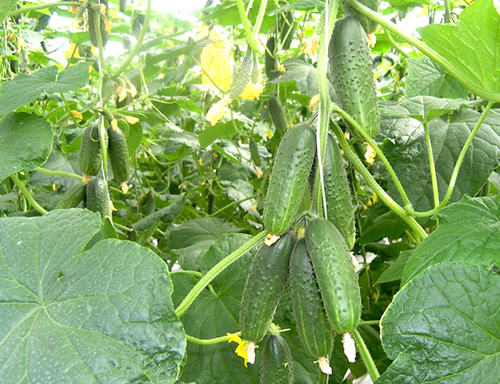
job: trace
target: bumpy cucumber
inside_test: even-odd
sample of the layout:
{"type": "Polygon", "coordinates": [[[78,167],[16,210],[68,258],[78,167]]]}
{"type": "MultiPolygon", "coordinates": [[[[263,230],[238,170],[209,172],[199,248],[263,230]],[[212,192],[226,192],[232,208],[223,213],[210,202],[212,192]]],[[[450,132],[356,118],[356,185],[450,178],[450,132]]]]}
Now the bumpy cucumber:
{"type": "Polygon", "coordinates": [[[109,23],[109,7],[108,0],[90,0],[88,7],[88,27],[89,35],[91,42],[94,47],[98,48],[98,37],[96,31],[96,24],[99,23],[99,29],[101,38],[102,46],[104,47],[108,41],[109,35],[106,24],[109,23]],[[101,15],[100,7],[101,5],[105,6],[105,13],[101,15]]]}
{"type": "Polygon", "coordinates": [[[294,34],[293,30],[294,26],[294,21],[293,12],[289,11],[291,12],[286,12],[283,17],[283,14],[279,14],[278,18],[278,22],[280,25],[280,36],[281,48],[284,50],[288,50],[290,47],[293,40],[294,34]]]}
{"type": "MultiPolygon", "coordinates": [[[[378,133],[380,125],[380,117],[374,79],[372,71],[372,64],[366,34],[361,24],[353,17],[346,17],[336,23],[334,29],[329,47],[330,71],[338,101],[341,107],[355,119],[364,131],[372,138],[378,133]]],[[[365,141],[352,127],[348,127],[353,135],[360,141],[365,141]]]]}
{"type": "Polygon", "coordinates": [[[333,223],[343,236],[350,250],[354,245],[356,236],[355,221],[355,209],[353,204],[348,181],[345,170],[344,164],[337,142],[329,134],[326,150],[324,163],[323,167],[324,171],[325,193],[325,197],[327,204],[327,217],[330,222],[333,223]]]}
{"type": "Polygon", "coordinates": [[[65,209],[77,207],[80,202],[84,200],[85,194],[86,184],[82,182],[78,182],[68,189],[67,191],[58,203],[56,207],[58,209],[65,209]]]}
{"type": "Polygon", "coordinates": [[[249,143],[249,148],[252,160],[257,167],[260,167],[261,163],[261,159],[257,145],[253,139],[251,139],[249,143]]]}
{"type": "Polygon", "coordinates": [[[288,131],[289,124],[285,114],[284,108],[279,101],[275,96],[271,96],[269,100],[268,106],[271,117],[276,130],[279,134],[283,134],[288,131]]]}
{"type": "Polygon", "coordinates": [[[109,200],[108,191],[106,186],[103,180],[99,177],[96,177],[87,183],[86,188],[86,208],[92,211],[100,213],[103,218],[108,214],[109,208],[109,200]]]}
{"type": "Polygon", "coordinates": [[[127,143],[125,136],[121,129],[117,127],[114,131],[110,126],[107,130],[109,139],[108,144],[108,152],[111,165],[113,171],[113,175],[114,179],[120,182],[126,181],[128,179],[129,171],[129,155],[127,143]]]}
{"type": "Polygon", "coordinates": [[[270,334],[265,343],[262,351],[260,371],[260,384],[293,384],[293,367],[291,353],[287,343],[280,335],[274,335],[270,334]]]}
{"type": "MultiPolygon", "coordinates": [[[[352,8],[349,4],[349,2],[344,0],[343,2],[344,14],[355,17],[361,23],[367,34],[373,33],[377,27],[377,23],[369,19],[368,18],[352,8]]],[[[381,0],[357,0],[361,4],[366,6],[373,10],[373,11],[378,12],[379,5],[381,0]]]]}
{"type": "Polygon", "coordinates": [[[333,344],[332,330],[323,306],[323,303],[312,265],[306,247],[305,239],[301,239],[296,244],[293,250],[290,261],[290,282],[293,311],[298,333],[303,344],[308,352],[315,360],[319,360],[324,362],[331,351],[333,344]]]}
{"type": "Polygon", "coordinates": [[[298,212],[308,180],[315,154],[316,146],[314,131],[306,124],[299,124],[287,132],[282,139],[278,149],[264,206],[263,218],[264,226],[271,234],[280,235],[288,230],[292,224],[298,212]]]}
{"type": "Polygon", "coordinates": [[[273,72],[276,70],[276,58],[274,57],[275,53],[275,46],[276,40],[274,36],[270,36],[267,41],[266,46],[264,62],[265,66],[265,72],[268,79],[272,79],[275,76],[273,72]]]}
{"type": "Polygon", "coordinates": [[[84,132],[82,136],[81,143],[81,147],[79,157],[79,166],[81,170],[84,174],[94,176],[99,172],[101,165],[101,149],[99,135],[99,130],[98,125],[90,125],[84,132]]]}
{"type": "Polygon", "coordinates": [[[321,218],[317,218],[310,222],[306,228],[306,243],[328,318],[332,326],[337,333],[349,333],[359,324],[361,313],[361,299],[357,278],[350,254],[343,237],[334,225],[328,221],[321,218]]]}
{"type": "Polygon", "coordinates": [[[289,233],[282,236],[273,246],[262,245],[256,255],[251,264],[247,278],[242,298],[239,317],[241,333],[241,337],[246,340],[255,343],[260,341],[268,331],[280,298],[286,283],[290,257],[295,241],[295,237],[289,233]]]}
{"type": "Polygon", "coordinates": [[[249,47],[248,50],[242,62],[242,63],[234,72],[229,92],[229,96],[233,99],[237,98],[245,89],[251,80],[253,70],[254,62],[252,52],[249,47]]]}

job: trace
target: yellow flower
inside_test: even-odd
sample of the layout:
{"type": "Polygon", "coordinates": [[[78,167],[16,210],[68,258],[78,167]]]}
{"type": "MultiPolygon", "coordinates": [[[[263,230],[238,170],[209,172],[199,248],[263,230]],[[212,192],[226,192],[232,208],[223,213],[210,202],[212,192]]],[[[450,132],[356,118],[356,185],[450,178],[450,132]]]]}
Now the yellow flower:
{"type": "Polygon", "coordinates": [[[303,43],[301,54],[306,54],[312,57],[312,56],[316,55],[318,49],[319,43],[319,36],[315,34],[312,37],[308,38],[304,38],[303,43]]]}
{"type": "Polygon", "coordinates": [[[221,88],[225,91],[229,91],[231,82],[232,45],[228,38],[228,33],[224,28],[217,26],[209,32],[209,39],[213,42],[202,49],[201,57],[202,79],[202,84],[213,84],[221,88]]]}
{"type": "Polygon", "coordinates": [[[240,95],[241,98],[245,100],[251,100],[258,99],[258,97],[262,94],[264,87],[260,82],[254,83],[250,82],[243,91],[240,95]]]}
{"type": "Polygon", "coordinates": [[[71,114],[76,118],[80,120],[84,119],[83,118],[82,114],[79,111],[75,110],[71,110],[71,114]]]}
{"type": "Polygon", "coordinates": [[[278,71],[282,73],[286,72],[286,67],[285,69],[284,65],[281,64],[278,68],[278,71]]]}
{"type": "Polygon", "coordinates": [[[220,100],[211,107],[206,116],[205,119],[210,122],[212,126],[216,125],[218,121],[220,121],[224,115],[226,111],[226,108],[230,101],[230,100],[229,96],[226,96],[220,100]]]}
{"type": "Polygon", "coordinates": [[[320,101],[320,97],[319,94],[312,97],[309,103],[309,109],[312,111],[314,111],[318,105],[320,101]]]}
{"type": "Polygon", "coordinates": [[[372,165],[376,156],[376,153],[374,149],[368,144],[367,143],[367,148],[364,156],[365,158],[366,163],[367,163],[370,165],[372,165]]]}
{"type": "Polygon", "coordinates": [[[227,333],[228,338],[229,336],[228,342],[230,343],[235,341],[238,345],[235,351],[236,354],[244,359],[244,363],[245,367],[247,367],[248,357],[247,351],[248,341],[244,340],[242,340],[239,336],[235,334],[227,333]]]}
{"type": "Polygon", "coordinates": [[[263,173],[260,167],[258,167],[256,173],[257,178],[261,178],[263,174],[263,173]]]}
{"type": "Polygon", "coordinates": [[[265,131],[266,135],[268,139],[272,139],[273,135],[274,136],[273,132],[269,129],[265,131]]]}
{"type": "Polygon", "coordinates": [[[376,193],[374,192],[373,191],[372,199],[373,203],[376,203],[378,201],[378,197],[376,193]]]}
{"type": "Polygon", "coordinates": [[[129,187],[126,182],[122,182],[120,185],[121,189],[123,193],[123,194],[127,194],[128,190],[129,192],[129,187]]]}
{"type": "Polygon", "coordinates": [[[113,118],[111,122],[111,127],[114,133],[115,132],[116,132],[118,128],[118,122],[117,120],[113,118]]]}
{"type": "Polygon", "coordinates": [[[139,119],[135,117],[131,116],[126,116],[126,115],[122,117],[128,122],[126,123],[128,123],[132,125],[137,124],[135,123],[139,122],[139,119]]]}
{"type": "Polygon", "coordinates": [[[370,46],[372,49],[376,44],[376,35],[373,33],[367,35],[367,39],[370,46]]]}

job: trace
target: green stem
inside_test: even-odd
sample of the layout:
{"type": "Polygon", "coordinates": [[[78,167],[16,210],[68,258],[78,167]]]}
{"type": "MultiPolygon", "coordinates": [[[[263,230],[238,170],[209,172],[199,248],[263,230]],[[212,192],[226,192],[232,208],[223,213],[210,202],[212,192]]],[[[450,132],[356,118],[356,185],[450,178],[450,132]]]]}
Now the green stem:
{"type": "Polygon", "coordinates": [[[265,14],[265,10],[267,5],[267,0],[262,0],[260,5],[256,22],[253,29],[253,36],[257,39],[262,23],[265,14]]]}
{"type": "Polygon", "coordinates": [[[178,270],[170,273],[173,274],[188,274],[195,277],[200,278],[204,277],[203,276],[203,274],[201,272],[192,270],[178,270]]]}
{"type": "Polygon", "coordinates": [[[329,379],[329,375],[326,374],[320,371],[318,375],[318,384],[328,384],[329,379]]]}
{"type": "Polygon", "coordinates": [[[217,216],[219,214],[225,210],[231,207],[254,198],[256,198],[256,196],[252,196],[236,201],[234,201],[221,208],[215,212],[207,216],[208,218],[217,216]]]}
{"type": "Polygon", "coordinates": [[[380,324],[380,320],[369,320],[365,321],[361,321],[359,322],[359,326],[366,325],[378,325],[380,324]]]}
{"type": "Polygon", "coordinates": [[[432,210],[422,212],[408,211],[412,216],[421,217],[425,217],[433,215],[439,211],[447,205],[453,193],[457,178],[464,159],[468,150],[471,145],[473,140],[482,124],[490,111],[494,103],[490,101],[485,108],[476,124],[463,147],[455,164],[450,180],[447,191],[444,198],[440,204],[432,210]]]}
{"type": "Polygon", "coordinates": [[[363,130],[356,120],[351,117],[348,113],[343,110],[336,104],[332,104],[332,111],[339,113],[357,132],[358,134],[362,136],[375,151],[383,163],[387,170],[400,195],[404,202],[405,206],[411,208],[411,203],[399,179],[387,158],[385,156],[383,152],[374,140],[370,136],[365,130],[363,130]]]}
{"type": "MultiPolygon", "coordinates": [[[[211,345],[219,343],[228,341],[229,340],[229,336],[223,336],[215,338],[209,339],[200,339],[192,336],[186,335],[186,340],[189,342],[201,345],[211,345]]],[[[242,332],[238,332],[234,334],[239,336],[242,332]]]]}
{"type": "Polygon", "coordinates": [[[385,33],[388,38],[390,42],[397,51],[406,58],[410,58],[410,55],[404,51],[394,39],[389,31],[386,30],[385,33]]]}
{"type": "Polygon", "coordinates": [[[377,182],[364,165],[355,152],[349,145],[344,136],[342,131],[338,125],[334,122],[334,132],[345,154],[355,168],[364,178],[366,182],[384,203],[407,223],[415,232],[420,240],[426,239],[427,234],[417,221],[412,217],[400,206],[395,202],[392,198],[377,182]]]}
{"type": "Polygon", "coordinates": [[[72,173],[63,171],[51,170],[39,167],[38,167],[34,169],[36,170],[35,171],[50,175],[58,176],[67,177],[79,180],[79,181],[83,181],[83,177],[79,175],[72,173]]]}
{"type": "Polygon", "coordinates": [[[8,15],[9,17],[28,12],[49,8],[61,6],[78,6],[78,7],[82,5],[83,4],[78,2],[64,1],[58,1],[60,2],[55,2],[51,3],[35,5],[32,6],[22,7],[18,9],[11,11],[8,15]]]}
{"type": "Polygon", "coordinates": [[[478,95],[490,101],[500,102],[500,93],[496,92],[492,92],[475,84],[474,82],[470,80],[470,76],[464,74],[445,58],[431,48],[426,44],[412,35],[403,31],[403,30],[387,19],[365,6],[354,0],[347,0],[351,7],[370,19],[375,21],[381,25],[386,29],[396,34],[409,43],[417,48],[423,53],[440,65],[453,77],[464,85],[468,89],[478,95]]]}
{"type": "Polygon", "coordinates": [[[148,4],[145,16],[144,23],[136,43],[132,49],[130,50],[128,55],[125,60],[111,77],[113,80],[119,77],[122,73],[132,61],[133,59],[139,52],[142,47],[142,43],[148,30],[152,14],[152,4],[151,0],[148,0],[148,4]]]}
{"type": "Polygon", "coordinates": [[[444,23],[450,23],[450,9],[449,0],[444,0],[444,23]]]}
{"type": "Polygon", "coordinates": [[[435,207],[439,206],[440,201],[439,200],[439,192],[438,188],[436,171],[433,153],[432,145],[429,131],[427,122],[423,123],[425,135],[426,143],[428,153],[429,163],[431,178],[432,188],[433,192],[434,206],[435,207]]]}
{"type": "Polygon", "coordinates": [[[262,231],[242,246],[224,258],[205,274],[191,290],[176,309],[176,316],[181,317],[184,313],[208,284],[226,268],[242,256],[248,251],[260,243],[267,234],[267,231],[262,231]]]}
{"type": "Polygon", "coordinates": [[[371,355],[363,339],[357,329],[354,329],[351,333],[356,344],[358,352],[359,352],[365,365],[370,376],[374,383],[380,376],[380,375],[371,355]]]}
{"type": "Polygon", "coordinates": [[[10,177],[21,192],[28,201],[40,214],[44,215],[48,213],[47,209],[46,211],[39,203],[38,204],[31,194],[24,184],[20,181],[16,174],[12,174],[10,177]]]}
{"type": "Polygon", "coordinates": [[[260,50],[258,41],[256,40],[253,34],[252,28],[247,17],[245,8],[242,0],[236,0],[239,14],[241,22],[244,28],[247,41],[250,47],[254,53],[259,54],[260,50]]]}
{"type": "Polygon", "coordinates": [[[339,0],[331,0],[330,4],[325,0],[325,14],[323,30],[323,34],[318,52],[317,72],[318,74],[318,87],[320,99],[319,107],[318,126],[316,134],[316,139],[318,151],[318,167],[316,173],[316,180],[314,192],[314,202],[317,214],[322,215],[326,218],[327,212],[326,200],[324,190],[323,164],[325,159],[326,147],[328,136],[328,129],[330,110],[330,99],[327,82],[328,52],[329,41],[335,24],[339,4],[339,0]]]}

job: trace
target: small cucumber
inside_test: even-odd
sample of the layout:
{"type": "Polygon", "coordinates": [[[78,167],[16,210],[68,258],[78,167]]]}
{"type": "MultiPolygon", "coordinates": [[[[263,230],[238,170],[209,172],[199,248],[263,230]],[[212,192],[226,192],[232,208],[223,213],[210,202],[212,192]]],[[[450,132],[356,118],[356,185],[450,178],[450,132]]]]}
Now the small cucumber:
{"type": "Polygon", "coordinates": [[[253,139],[251,139],[249,143],[249,148],[252,160],[257,167],[260,167],[261,163],[261,159],[257,145],[253,139]]]}
{"type": "Polygon", "coordinates": [[[266,46],[264,62],[265,66],[265,72],[268,79],[272,79],[276,75],[273,73],[276,69],[276,58],[274,57],[275,53],[275,43],[276,41],[274,36],[270,36],[267,41],[266,46]]]}
{"type": "Polygon", "coordinates": [[[110,126],[107,130],[108,136],[108,152],[114,179],[122,183],[128,179],[129,171],[129,155],[126,137],[120,128],[113,130],[110,126]]]}
{"type": "Polygon", "coordinates": [[[99,129],[97,124],[88,127],[84,132],[82,136],[81,143],[81,147],[79,157],[79,166],[81,170],[84,174],[92,176],[96,175],[99,171],[101,166],[101,149],[99,135],[99,129]]]}
{"type": "Polygon", "coordinates": [[[286,232],[291,226],[299,210],[304,193],[307,185],[315,154],[316,148],[315,135],[313,130],[306,124],[298,124],[284,135],[279,146],[272,171],[272,174],[264,205],[263,220],[265,228],[273,235],[280,235],[286,232]]]}
{"type": "Polygon", "coordinates": [[[90,210],[95,212],[99,212],[103,218],[108,214],[110,201],[107,187],[104,182],[100,177],[96,177],[87,183],[86,188],[86,208],[90,210]]]}
{"type": "Polygon", "coordinates": [[[119,4],[119,8],[120,12],[125,13],[127,8],[127,0],[120,0],[119,4]]]}
{"type": "Polygon", "coordinates": [[[254,65],[253,55],[251,50],[249,47],[248,50],[242,61],[241,65],[234,71],[229,92],[230,99],[236,99],[245,89],[249,83],[250,83],[254,65]]]}
{"type": "Polygon", "coordinates": [[[242,338],[250,342],[257,343],[264,337],[268,330],[271,323],[281,295],[286,285],[290,257],[295,241],[293,234],[287,233],[280,238],[273,246],[262,245],[252,261],[244,289],[239,316],[241,335],[242,338]]]}
{"type": "Polygon", "coordinates": [[[82,182],[78,182],[71,187],[70,187],[58,203],[56,207],[58,209],[65,209],[77,207],[79,203],[83,201],[85,197],[86,184],[82,182]]]}
{"type": "MultiPolygon", "coordinates": [[[[349,4],[349,2],[344,0],[343,3],[344,14],[346,15],[355,17],[361,24],[365,30],[367,34],[373,33],[376,29],[377,23],[369,19],[368,18],[352,8],[349,4]]],[[[377,13],[379,8],[380,0],[356,0],[361,4],[371,9],[377,13]]]]}
{"type": "Polygon", "coordinates": [[[282,135],[288,131],[289,125],[288,121],[286,117],[285,112],[283,107],[279,101],[274,95],[270,97],[268,105],[269,111],[274,125],[277,132],[282,135]]]}
{"type": "Polygon", "coordinates": [[[109,36],[108,23],[109,25],[109,7],[108,0],[90,0],[88,7],[88,30],[90,39],[93,46],[97,48],[99,47],[98,41],[98,37],[96,31],[96,26],[99,22],[99,30],[101,38],[101,42],[103,47],[105,46],[108,40],[109,36]],[[101,6],[105,6],[105,10],[104,14],[101,13],[101,6]]]}
{"type": "MultiPolygon", "coordinates": [[[[353,17],[347,17],[336,22],[329,47],[330,71],[338,102],[342,109],[352,116],[366,133],[371,137],[375,137],[380,127],[380,117],[372,68],[372,61],[365,31],[357,19],[353,17]]],[[[352,135],[360,141],[365,141],[352,127],[348,126],[352,135]]]]}
{"type": "MultiPolygon", "coordinates": [[[[325,362],[333,347],[333,334],[326,314],[316,278],[306,247],[305,239],[301,239],[296,244],[293,250],[290,260],[290,285],[293,311],[298,333],[303,344],[308,352],[316,361],[325,362]]],[[[319,366],[324,370],[328,370],[329,366],[319,366]]],[[[331,367],[329,371],[325,373],[331,373],[331,367]]]]}
{"type": "Polygon", "coordinates": [[[280,25],[280,38],[281,48],[284,50],[288,50],[290,47],[294,37],[294,19],[293,12],[289,11],[284,14],[278,14],[278,22],[280,25]]]}
{"type": "Polygon", "coordinates": [[[341,234],[333,224],[323,218],[316,218],[307,225],[305,238],[308,252],[310,256],[328,318],[335,332],[343,334],[351,332],[359,324],[361,313],[361,297],[357,278],[350,254],[344,239],[341,234]]]}
{"type": "Polygon", "coordinates": [[[329,135],[326,149],[324,165],[325,198],[327,203],[327,217],[330,222],[333,223],[343,236],[349,248],[352,249],[354,245],[356,237],[355,218],[355,209],[353,204],[349,185],[345,169],[344,162],[337,143],[333,137],[329,135]]]}
{"type": "Polygon", "coordinates": [[[261,354],[260,377],[260,384],[293,384],[293,366],[291,352],[284,338],[278,334],[276,335],[270,334],[266,340],[261,354]]]}

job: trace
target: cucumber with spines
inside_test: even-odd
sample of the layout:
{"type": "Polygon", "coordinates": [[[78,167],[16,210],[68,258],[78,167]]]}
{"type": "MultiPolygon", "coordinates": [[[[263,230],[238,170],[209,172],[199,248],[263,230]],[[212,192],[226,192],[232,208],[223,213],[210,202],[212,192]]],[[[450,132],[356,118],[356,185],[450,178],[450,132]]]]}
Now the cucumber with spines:
{"type": "Polygon", "coordinates": [[[283,337],[278,334],[274,335],[270,334],[266,340],[261,354],[260,377],[260,384],[293,384],[293,366],[290,348],[283,337]]]}
{"type": "Polygon", "coordinates": [[[120,128],[113,129],[112,127],[107,128],[108,140],[108,150],[109,158],[113,172],[114,179],[120,182],[124,182],[128,179],[129,171],[129,154],[126,137],[120,128]]]}
{"type": "Polygon", "coordinates": [[[276,130],[281,135],[287,132],[289,127],[289,123],[287,118],[285,114],[285,111],[282,105],[276,96],[272,95],[269,100],[268,106],[271,117],[276,130]]]}
{"type": "Polygon", "coordinates": [[[240,66],[234,71],[229,91],[229,95],[231,99],[237,98],[245,89],[249,83],[250,83],[254,66],[254,61],[252,51],[248,47],[248,50],[244,57],[242,62],[240,66]]]}
{"type": "MultiPolygon", "coordinates": [[[[361,24],[365,30],[367,34],[373,33],[376,29],[377,23],[363,15],[359,12],[355,10],[349,5],[349,1],[344,0],[343,3],[344,14],[355,17],[361,24]]],[[[379,7],[380,3],[380,0],[357,0],[361,4],[367,7],[376,12],[378,12],[379,7]]]]}
{"type": "Polygon", "coordinates": [[[91,176],[97,175],[101,167],[101,147],[99,135],[99,128],[97,124],[88,126],[82,135],[79,159],[79,166],[81,171],[85,174],[91,176]]]}
{"type": "Polygon", "coordinates": [[[103,180],[99,177],[95,177],[87,183],[86,188],[86,195],[85,204],[86,208],[92,211],[100,213],[102,218],[106,216],[110,210],[110,206],[109,195],[107,187],[103,180]]]}
{"type": "Polygon", "coordinates": [[[83,201],[85,197],[86,184],[82,182],[78,182],[70,187],[58,203],[56,207],[58,209],[65,209],[77,207],[79,203],[83,201]]]}
{"type": "Polygon", "coordinates": [[[257,144],[255,142],[252,138],[249,143],[249,148],[252,160],[257,167],[260,167],[261,163],[261,159],[257,144]]]}

